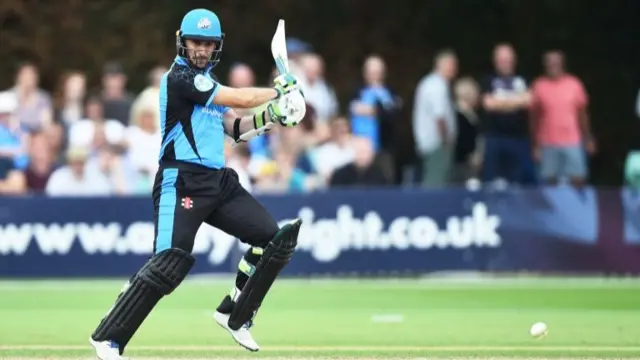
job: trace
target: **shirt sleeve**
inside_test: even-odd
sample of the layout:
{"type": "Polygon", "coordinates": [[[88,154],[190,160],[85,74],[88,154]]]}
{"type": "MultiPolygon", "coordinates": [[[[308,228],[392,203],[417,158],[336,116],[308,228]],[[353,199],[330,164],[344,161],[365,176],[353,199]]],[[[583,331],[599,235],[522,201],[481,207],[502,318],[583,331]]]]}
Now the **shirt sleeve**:
{"type": "Polygon", "coordinates": [[[44,109],[52,109],[52,101],[51,97],[48,93],[43,91],[42,94],[42,105],[44,109]]]}
{"type": "Polygon", "coordinates": [[[362,91],[362,92],[360,100],[362,103],[371,106],[375,106],[377,102],[377,98],[374,92],[370,89],[366,89],[362,91]]]}
{"type": "Polygon", "coordinates": [[[577,101],[578,105],[580,108],[584,107],[588,105],[588,95],[584,87],[584,86],[580,80],[576,79],[577,91],[577,101]]]}
{"type": "Polygon", "coordinates": [[[45,188],[45,193],[50,196],[58,196],[63,194],[62,188],[61,175],[60,168],[52,173],[47,182],[45,188]]]}
{"type": "Polygon", "coordinates": [[[521,76],[516,76],[514,79],[514,85],[516,92],[525,92],[529,90],[527,79],[521,76]]]}
{"type": "Polygon", "coordinates": [[[413,112],[413,129],[415,141],[418,148],[421,149],[425,147],[423,143],[423,134],[427,133],[429,127],[426,123],[429,112],[427,101],[428,94],[426,82],[427,81],[423,80],[419,83],[415,93],[413,112]]]}
{"type": "Polygon", "coordinates": [[[200,106],[207,106],[211,105],[217,93],[220,89],[220,84],[216,81],[209,77],[186,68],[179,70],[175,70],[173,75],[168,80],[168,85],[169,90],[174,96],[178,96],[183,98],[187,101],[200,106]]]}
{"type": "Polygon", "coordinates": [[[420,84],[416,92],[415,107],[414,115],[425,118],[440,119],[444,118],[446,115],[446,107],[448,104],[448,96],[447,89],[444,83],[441,83],[433,79],[431,79],[420,84]]]}
{"type": "Polygon", "coordinates": [[[416,90],[413,113],[413,129],[414,137],[417,149],[422,153],[428,151],[429,144],[433,131],[436,118],[436,110],[434,106],[438,100],[433,98],[438,96],[434,95],[433,86],[433,79],[423,79],[419,84],[416,90]]]}

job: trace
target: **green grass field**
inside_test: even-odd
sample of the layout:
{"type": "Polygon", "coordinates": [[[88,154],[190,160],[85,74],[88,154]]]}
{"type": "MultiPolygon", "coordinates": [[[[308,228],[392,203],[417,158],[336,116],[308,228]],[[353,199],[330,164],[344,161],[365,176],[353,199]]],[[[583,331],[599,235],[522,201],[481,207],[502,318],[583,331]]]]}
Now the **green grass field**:
{"type": "MultiPolygon", "coordinates": [[[[375,358],[481,359],[570,358],[640,358],[640,284],[637,280],[559,279],[525,279],[456,282],[419,280],[314,280],[282,280],[276,283],[257,319],[254,335],[263,348],[257,354],[250,353],[236,346],[231,337],[214,323],[211,316],[220,298],[229,288],[231,281],[197,279],[185,282],[176,292],[162,301],[128,346],[126,355],[133,358],[186,358],[190,359],[251,358],[309,359],[314,358],[362,359],[375,358]],[[528,332],[531,324],[542,320],[549,325],[549,336],[540,340],[531,339],[528,332]]],[[[98,321],[110,306],[123,281],[88,281],[28,282],[0,281],[0,359],[91,359],[93,354],[87,340],[98,321]]]]}

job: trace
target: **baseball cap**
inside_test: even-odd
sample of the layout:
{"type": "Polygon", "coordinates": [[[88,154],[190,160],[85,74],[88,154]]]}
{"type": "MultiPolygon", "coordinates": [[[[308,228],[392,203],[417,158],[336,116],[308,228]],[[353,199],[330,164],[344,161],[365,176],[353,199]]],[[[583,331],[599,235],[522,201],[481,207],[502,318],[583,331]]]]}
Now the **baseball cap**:
{"type": "Polygon", "coordinates": [[[69,148],[66,152],[66,157],[68,161],[82,161],[87,159],[89,155],[89,150],[84,147],[78,146],[74,146],[69,148]]]}
{"type": "Polygon", "coordinates": [[[12,114],[17,110],[18,106],[18,101],[15,93],[9,91],[0,92],[0,114],[12,114]]]}

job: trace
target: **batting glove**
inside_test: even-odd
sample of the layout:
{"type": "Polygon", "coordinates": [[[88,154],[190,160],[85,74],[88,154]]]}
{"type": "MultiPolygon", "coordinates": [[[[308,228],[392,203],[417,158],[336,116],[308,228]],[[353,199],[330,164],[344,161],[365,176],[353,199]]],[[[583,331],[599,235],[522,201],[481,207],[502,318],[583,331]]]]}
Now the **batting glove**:
{"type": "Polygon", "coordinates": [[[266,109],[269,116],[270,121],[275,122],[273,123],[278,123],[282,126],[286,126],[285,124],[286,116],[283,111],[280,107],[277,100],[270,101],[266,109]]]}
{"type": "Polygon", "coordinates": [[[280,75],[274,79],[274,87],[278,94],[278,98],[293,91],[299,90],[300,86],[296,77],[289,73],[284,74],[280,75]]]}
{"type": "Polygon", "coordinates": [[[296,92],[291,92],[278,99],[270,101],[266,110],[268,112],[270,120],[278,123],[284,127],[292,127],[297,125],[304,117],[306,113],[306,106],[304,98],[300,91],[294,91],[296,92]]]}

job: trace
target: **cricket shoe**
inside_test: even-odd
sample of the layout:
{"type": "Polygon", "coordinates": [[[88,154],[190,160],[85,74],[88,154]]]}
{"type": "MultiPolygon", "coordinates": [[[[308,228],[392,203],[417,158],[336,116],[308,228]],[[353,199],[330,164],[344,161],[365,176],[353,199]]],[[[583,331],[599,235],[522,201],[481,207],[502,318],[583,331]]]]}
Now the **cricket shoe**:
{"type": "Polygon", "coordinates": [[[235,330],[231,329],[228,325],[230,314],[226,314],[216,311],[214,314],[214,319],[220,326],[228,331],[236,342],[241,346],[250,351],[255,352],[259,350],[259,346],[252,336],[249,330],[252,325],[252,321],[248,322],[239,329],[235,330]]]}
{"type": "Polygon", "coordinates": [[[96,341],[90,338],[90,343],[94,348],[96,352],[97,357],[101,360],[124,360],[124,358],[120,356],[119,347],[117,343],[113,341],[96,341]]]}

